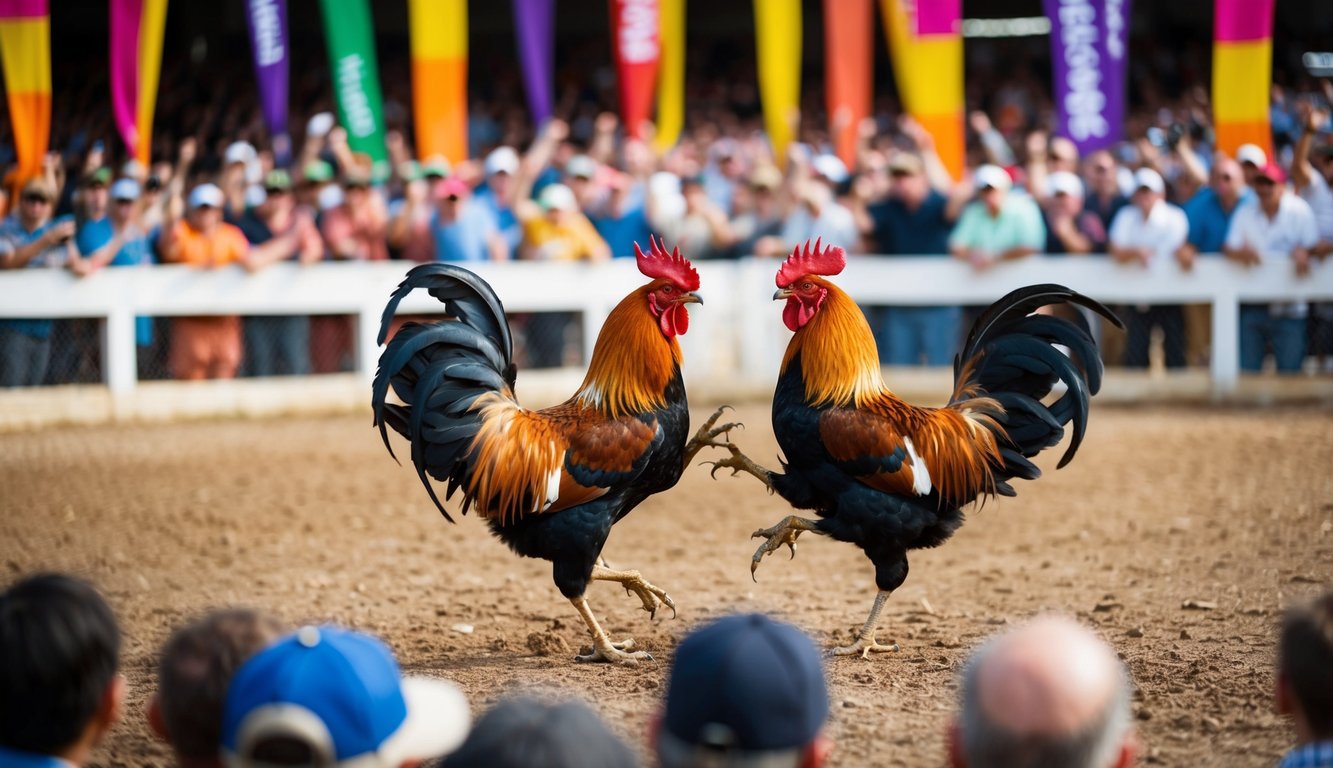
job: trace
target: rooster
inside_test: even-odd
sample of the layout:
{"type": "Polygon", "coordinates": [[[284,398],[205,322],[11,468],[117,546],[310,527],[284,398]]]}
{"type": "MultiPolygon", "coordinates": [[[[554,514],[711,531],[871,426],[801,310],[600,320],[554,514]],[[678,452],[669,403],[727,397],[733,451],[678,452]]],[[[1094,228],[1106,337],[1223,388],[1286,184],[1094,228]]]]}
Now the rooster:
{"type": "Polygon", "coordinates": [[[797,509],[815,510],[818,520],[790,516],[752,536],[765,539],[751,560],[752,576],[764,557],[786,544],[794,557],[798,535],[808,530],[859,546],[874,564],[878,595],[853,645],[831,649],[831,655],[851,655],[898,649],[875,641],[878,618],[887,598],[908,576],[908,550],[938,546],[963,524],[963,506],[997,495],[1014,496],[1011,478],[1036,479],[1041,471],[1027,459],[1062,440],[1065,425],[1072,423],[1072,439],[1058,466],[1072,460],[1085,434],[1089,396],[1099,389],[1103,366],[1087,328],[1057,317],[1031,313],[1043,306],[1071,302],[1093,309],[1119,326],[1121,322],[1098,302],[1059,285],[1038,285],[1016,290],[995,303],[978,318],[954,364],[955,388],[945,408],[918,408],[897,398],[884,384],[872,332],[859,308],[848,295],[823,277],[840,273],[846,264],[844,250],[818,246],[797,248],[779,269],[774,300],[786,300],[783,321],[794,332],[781,365],[772,411],[775,436],[786,457],[782,473],[765,469],[728,444],[732,455],[714,463],[713,473],[724,467],[753,474],[797,509]],[[1060,381],[1065,391],[1049,405],[1043,403],[1060,381]]]}
{"type": "Polygon", "coordinates": [[[461,490],[463,514],[473,507],[497,537],[519,555],[552,561],[554,584],[574,606],[592,635],[592,651],[576,660],[635,664],[651,655],[633,649],[633,639],[612,643],[597,621],[584,594],[591,580],[615,581],[636,594],[650,615],[663,605],[676,611],[671,597],[633,570],[611,570],[599,556],[612,526],[644,500],[675,485],[695,453],[733,425],[714,426],[722,408],[687,442],[689,417],[681,370],[682,354],[677,338],[689,328],[688,304],[700,302],[698,273],[680,253],[651,241],[648,255],[635,245],[638,268],[653,280],[629,294],[611,311],[597,339],[585,379],[577,392],[562,404],[534,412],[517,402],[511,336],[501,303],[485,280],[461,267],[438,262],[414,267],[390,298],[384,313],[379,339],[382,345],[398,303],[415,288],[423,288],[446,305],[448,319],[430,324],[406,323],[383,351],[373,386],[374,422],[392,456],[386,425],[409,439],[413,464],[428,494],[445,518],[454,522],[427,477],[446,483],[446,500],[461,490]],[[402,404],[386,402],[390,387],[402,404]]]}

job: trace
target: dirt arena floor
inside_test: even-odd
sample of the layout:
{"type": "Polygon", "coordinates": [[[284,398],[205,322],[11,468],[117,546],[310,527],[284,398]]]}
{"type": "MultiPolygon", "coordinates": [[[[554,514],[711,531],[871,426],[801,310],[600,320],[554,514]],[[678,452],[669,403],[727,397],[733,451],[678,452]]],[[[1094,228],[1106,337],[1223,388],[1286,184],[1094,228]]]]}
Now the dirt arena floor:
{"type": "MultiPolygon", "coordinates": [[[[172,628],[214,606],[249,605],[270,609],[293,623],[332,620],[386,637],[410,673],[454,679],[468,691],[477,712],[512,691],[567,692],[589,699],[625,738],[640,746],[659,702],[673,648],[690,628],[728,611],[769,611],[806,629],[823,645],[845,640],[863,620],[873,597],[871,564],[852,546],[807,536],[793,561],[778,553],[750,580],[751,531],[778,521],[788,510],[748,477],[710,479],[703,469],[692,470],[675,490],[651,499],[614,530],[604,555],[615,566],[637,568],[676,599],[680,615],[649,620],[637,601],[605,583],[590,588],[591,603],[614,637],[632,636],[657,659],[636,669],[571,662],[586,636],[569,604],[555,591],[546,562],[516,559],[471,516],[451,526],[435,512],[411,470],[390,460],[365,416],[273,422],[237,421],[55,430],[0,435],[0,583],[37,569],[67,569],[94,580],[118,611],[126,636],[123,666],[133,689],[126,719],[96,755],[97,765],[168,765],[168,754],[148,734],[141,712],[155,679],[155,652],[172,628]]],[[[1094,406],[1091,428],[1077,461],[1055,473],[1055,456],[1043,456],[1047,477],[1019,486],[1020,497],[985,506],[941,549],[914,553],[910,578],[887,605],[879,638],[900,643],[900,653],[830,661],[833,766],[943,764],[945,726],[955,701],[957,676],[969,649],[991,633],[1043,611],[1071,612],[1115,645],[1130,667],[1137,687],[1134,708],[1148,765],[1273,766],[1293,734],[1271,707],[1275,628],[1283,608],[1333,583],[1333,412],[1314,409],[1111,408],[1094,406]]],[[[757,460],[776,456],[765,404],[738,410],[749,428],[733,436],[757,460]]]]}

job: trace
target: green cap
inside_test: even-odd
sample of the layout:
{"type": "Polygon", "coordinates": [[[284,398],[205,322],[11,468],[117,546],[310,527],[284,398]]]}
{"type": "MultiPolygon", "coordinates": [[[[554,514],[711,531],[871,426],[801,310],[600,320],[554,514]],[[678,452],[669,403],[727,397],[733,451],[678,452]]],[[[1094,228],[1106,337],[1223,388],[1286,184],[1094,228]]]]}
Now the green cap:
{"type": "Polygon", "coordinates": [[[423,176],[436,176],[442,178],[449,176],[451,169],[450,165],[444,157],[438,156],[429,157],[422,165],[421,170],[423,176]]]}
{"type": "Polygon", "coordinates": [[[309,182],[324,183],[332,180],[334,174],[332,166],[328,162],[321,160],[315,160],[306,164],[302,170],[302,176],[305,181],[309,182]]]}
{"type": "Polygon", "coordinates": [[[84,184],[88,186],[97,185],[105,185],[109,184],[112,178],[112,170],[108,167],[103,166],[94,170],[85,176],[84,180],[84,184]]]}
{"type": "Polygon", "coordinates": [[[289,190],[292,186],[292,181],[289,173],[283,169],[275,169],[268,172],[265,176],[263,185],[266,190],[289,190]]]}

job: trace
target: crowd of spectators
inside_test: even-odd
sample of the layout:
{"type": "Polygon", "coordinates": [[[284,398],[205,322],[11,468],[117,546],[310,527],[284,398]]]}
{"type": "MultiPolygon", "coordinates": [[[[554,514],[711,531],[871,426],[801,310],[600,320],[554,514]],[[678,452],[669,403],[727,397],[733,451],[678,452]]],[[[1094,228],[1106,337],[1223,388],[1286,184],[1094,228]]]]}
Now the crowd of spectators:
{"type": "MultiPolygon", "coordinates": [[[[157,654],[157,683],[143,712],[150,730],[168,745],[181,768],[310,766],[326,768],[407,768],[424,764],[453,768],[629,768],[640,764],[636,751],[580,700],[508,694],[474,722],[467,695],[446,679],[403,675],[391,648],[373,635],[332,625],[289,627],[276,617],[250,609],[221,609],[176,629],[157,654]]],[[[1111,645],[1072,618],[1047,614],[987,639],[971,653],[960,677],[958,705],[946,733],[947,763],[958,768],[1118,768],[1134,764],[1141,747],[1131,710],[1133,679],[1111,645]]],[[[819,768],[835,747],[826,730],[831,708],[823,660],[813,641],[799,629],[759,613],[723,616],[688,633],[675,650],[662,700],[643,743],[661,768],[819,768]]],[[[0,593],[0,765],[12,768],[89,765],[106,736],[125,714],[126,682],[120,673],[122,636],[114,611],[91,584],[57,572],[22,576],[0,593]]],[[[1293,723],[1297,745],[1282,759],[1281,768],[1333,766],[1333,592],[1288,610],[1279,631],[1274,708],[1293,723]]]]}
{"type": "MultiPolygon", "coordinates": [[[[853,164],[833,154],[816,104],[808,97],[798,140],[777,158],[763,134],[751,91],[737,83],[692,84],[688,128],[674,148],[656,151],[650,124],[633,139],[612,113],[599,110],[604,94],[562,93],[562,117],[531,128],[516,117],[522,110],[499,94],[474,106],[469,127],[475,157],[455,164],[414,153],[402,108],[389,86],[388,178],[375,178],[330,113],[298,110],[300,149],[288,168],[277,167],[249,95],[230,111],[221,99],[239,88],[229,83],[212,101],[173,112],[151,167],[117,160],[86,131],[67,137],[80,151],[51,154],[45,173],[0,203],[0,268],[65,267],[77,274],[154,262],[259,270],[279,261],[385,260],[470,262],[524,260],[596,262],[633,255],[633,244],[658,234],[696,260],[783,256],[796,244],[817,236],[854,254],[952,256],[979,271],[1041,253],[1108,257],[1151,278],[1165,270],[1190,270],[1201,254],[1221,254],[1243,265],[1280,261],[1302,276],[1333,250],[1333,124],[1330,119],[1333,85],[1306,80],[1273,90],[1274,155],[1248,144],[1232,158],[1215,149],[1205,91],[1193,86],[1168,99],[1156,79],[1141,76],[1125,142],[1082,158],[1070,140],[1049,134],[1052,113],[1046,89],[1023,70],[972,101],[983,107],[968,114],[968,169],[961,180],[949,177],[927,132],[882,99],[861,126],[853,164]]],[[[339,371],[351,367],[352,331],[348,317],[140,318],[141,368],[156,366],[181,379],[339,371]]],[[[96,379],[97,333],[88,321],[0,319],[0,387],[96,379]]],[[[1270,351],[1278,371],[1333,367],[1333,307],[1292,302],[1242,308],[1241,367],[1259,371],[1270,351]]],[[[1200,364],[1208,359],[1208,319],[1193,307],[1132,305],[1118,308],[1129,328],[1121,350],[1111,348],[1108,363],[1146,368],[1156,332],[1166,367],[1200,364]]],[[[868,308],[885,364],[944,365],[951,359],[967,316],[960,307],[868,308]]],[[[574,317],[557,314],[518,319],[521,361],[528,367],[559,366],[576,358],[574,317]]],[[[168,106],[182,97],[167,72],[163,98],[168,106]]],[[[316,109],[329,105],[323,94],[309,99],[316,109]]]]}

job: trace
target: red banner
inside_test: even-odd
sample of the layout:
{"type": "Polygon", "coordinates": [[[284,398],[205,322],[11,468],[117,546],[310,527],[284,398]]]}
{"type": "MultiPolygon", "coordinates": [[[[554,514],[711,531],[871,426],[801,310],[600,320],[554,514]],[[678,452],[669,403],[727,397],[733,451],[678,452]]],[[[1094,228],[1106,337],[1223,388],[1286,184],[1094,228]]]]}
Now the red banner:
{"type": "Polygon", "coordinates": [[[858,125],[870,114],[872,97],[873,11],[871,0],[824,0],[827,111],[830,123],[830,134],[838,156],[850,168],[855,167],[858,125]]]}
{"type": "Polygon", "coordinates": [[[612,41],[617,67],[622,122],[631,137],[643,138],[643,123],[649,119],[654,99],[660,52],[659,8],[657,0],[610,0],[612,41]]]}

